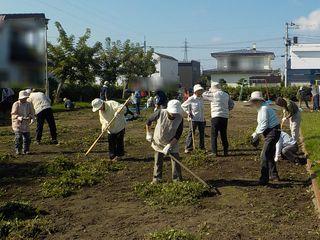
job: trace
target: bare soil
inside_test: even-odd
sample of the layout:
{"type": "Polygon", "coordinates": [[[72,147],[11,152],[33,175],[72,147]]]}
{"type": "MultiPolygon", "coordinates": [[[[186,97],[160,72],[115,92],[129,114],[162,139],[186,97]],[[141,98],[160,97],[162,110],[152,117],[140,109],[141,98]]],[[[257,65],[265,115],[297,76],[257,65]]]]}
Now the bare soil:
{"type": "MultiPolygon", "coordinates": [[[[255,149],[248,144],[247,140],[256,124],[256,114],[252,109],[238,104],[232,112],[229,124],[230,156],[214,158],[209,165],[192,169],[203,178],[218,187],[222,194],[203,198],[197,206],[170,206],[162,208],[150,207],[135,195],[133,188],[137,182],[151,181],[153,166],[153,151],[146,141],[144,132],[145,116],[135,122],[129,122],[126,131],[126,157],[122,160],[126,166],[125,170],[108,175],[104,182],[89,188],[80,189],[76,194],[66,198],[42,198],[40,184],[47,178],[34,175],[31,170],[43,163],[51,161],[54,157],[63,155],[69,158],[84,156],[85,151],[100,133],[100,126],[97,114],[93,114],[90,109],[55,114],[58,127],[60,146],[46,144],[49,140],[47,127],[45,125],[44,145],[31,145],[32,155],[13,157],[13,136],[9,127],[0,127],[0,154],[11,154],[9,160],[3,160],[0,164],[0,186],[5,192],[1,197],[1,203],[10,200],[28,200],[34,205],[48,212],[55,231],[46,239],[144,239],[146,234],[167,228],[184,229],[205,239],[320,239],[319,220],[313,206],[309,177],[304,166],[298,166],[283,160],[277,165],[282,182],[273,183],[266,187],[256,186],[259,175],[259,149],[255,149]]],[[[100,159],[108,157],[108,149],[105,137],[93,151],[92,157],[100,159]]],[[[165,179],[170,181],[170,164],[168,160],[165,165],[165,179]]],[[[210,150],[210,127],[206,127],[206,147],[210,150]]],[[[192,179],[187,173],[183,171],[185,179],[192,179]]],[[[185,138],[180,140],[182,153],[185,138]]],[[[185,121],[185,137],[188,127],[185,121]]]]}

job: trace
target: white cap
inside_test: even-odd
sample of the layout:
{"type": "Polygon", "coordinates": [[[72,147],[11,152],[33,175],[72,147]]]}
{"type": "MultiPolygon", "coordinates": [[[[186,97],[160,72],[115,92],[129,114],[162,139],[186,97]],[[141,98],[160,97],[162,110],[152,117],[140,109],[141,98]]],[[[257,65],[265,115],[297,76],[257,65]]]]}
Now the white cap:
{"type": "Polygon", "coordinates": [[[106,81],[105,80],[103,84],[106,85],[109,83],[106,81]]]}
{"type": "Polygon", "coordinates": [[[68,98],[63,98],[63,101],[66,101],[67,99],[68,98]]]}
{"type": "Polygon", "coordinates": [[[256,101],[254,100],[259,101],[265,101],[265,98],[264,100],[262,92],[258,91],[254,91],[253,93],[252,91],[249,101],[256,101]]]}
{"type": "Polygon", "coordinates": [[[29,95],[30,95],[30,94],[32,91],[33,90],[29,88],[24,91],[29,95]]]}
{"type": "Polygon", "coordinates": [[[100,109],[102,106],[104,102],[104,101],[98,98],[94,99],[91,103],[92,107],[92,111],[95,112],[99,110],[100,110],[100,109]]]}
{"type": "Polygon", "coordinates": [[[23,90],[24,91],[20,91],[19,94],[19,99],[18,97],[19,100],[23,99],[27,99],[29,96],[29,94],[27,92],[23,90]]]}
{"type": "Polygon", "coordinates": [[[204,90],[202,86],[200,84],[196,84],[197,85],[194,85],[193,90],[194,94],[196,91],[203,90],[204,90]]]}
{"type": "Polygon", "coordinates": [[[167,111],[172,114],[182,114],[183,110],[182,110],[180,101],[173,99],[175,100],[170,100],[167,105],[167,111]]]}

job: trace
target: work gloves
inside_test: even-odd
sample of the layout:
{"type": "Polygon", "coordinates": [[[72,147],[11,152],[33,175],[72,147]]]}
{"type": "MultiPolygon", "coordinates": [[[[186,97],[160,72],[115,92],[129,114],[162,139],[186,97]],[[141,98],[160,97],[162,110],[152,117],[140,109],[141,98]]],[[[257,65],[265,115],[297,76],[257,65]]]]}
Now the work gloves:
{"type": "Polygon", "coordinates": [[[259,135],[257,133],[253,133],[252,135],[251,144],[252,146],[257,147],[259,144],[259,135]]]}
{"type": "Polygon", "coordinates": [[[164,155],[168,155],[170,151],[171,147],[171,144],[167,144],[163,149],[162,151],[164,155]]]}
{"type": "Polygon", "coordinates": [[[19,121],[23,121],[23,117],[22,116],[18,116],[17,119],[19,121]]]}
{"type": "Polygon", "coordinates": [[[152,133],[148,132],[146,134],[146,139],[148,142],[152,142],[153,141],[153,137],[152,133]]]}
{"type": "Polygon", "coordinates": [[[30,124],[28,125],[32,125],[34,123],[34,119],[32,118],[31,117],[30,124]]]}

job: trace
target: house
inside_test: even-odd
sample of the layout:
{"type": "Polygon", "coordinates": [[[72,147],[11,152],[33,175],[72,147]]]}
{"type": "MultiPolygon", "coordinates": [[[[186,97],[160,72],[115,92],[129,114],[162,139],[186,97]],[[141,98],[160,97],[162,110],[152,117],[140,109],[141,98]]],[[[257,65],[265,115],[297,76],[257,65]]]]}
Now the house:
{"type": "Polygon", "coordinates": [[[237,85],[239,79],[256,80],[250,83],[258,84],[264,83],[270,79],[270,76],[276,76],[276,84],[280,84],[281,80],[280,75],[276,71],[272,70],[271,62],[274,60],[275,56],[273,52],[261,51],[257,50],[254,43],[252,49],[246,49],[217,52],[212,53],[211,56],[215,58],[217,62],[217,69],[207,70],[203,73],[211,76],[211,81],[218,81],[225,80],[228,85],[237,85]]]}
{"type": "Polygon", "coordinates": [[[168,89],[172,87],[172,86],[177,87],[179,83],[178,68],[178,60],[171,56],[170,56],[163,54],[157,53],[153,53],[153,58],[155,62],[156,72],[152,74],[149,81],[148,88],[150,90],[164,89],[168,89]]]}
{"type": "Polygon", "coordinates": [[[189,89],[191,88],[199,81],[200,77],[200,62],[192,60],[193,61],[187,62],[179,62],[178,65],[178,70],[180,79],[180,83],[183,88],[185,89],[189,89]]]}
{"type": "Polygon", "coordinates": [[[39,87],[39,86],[44,87],[45,80],[46,52],[46,34],[47,22],[48,20],[43,13],[33,13],[29,14],[0,14],[0,87],[9,87],[21,85],[39,87]]]}
{"type": "Polygon", "coordinates": [[[304,85],[320,81],[320,44],[299,44],[297,43],[290,46],[290,58],[288,62],[288,68],[287,72],[288,80],[288,85],[304,85]]]}

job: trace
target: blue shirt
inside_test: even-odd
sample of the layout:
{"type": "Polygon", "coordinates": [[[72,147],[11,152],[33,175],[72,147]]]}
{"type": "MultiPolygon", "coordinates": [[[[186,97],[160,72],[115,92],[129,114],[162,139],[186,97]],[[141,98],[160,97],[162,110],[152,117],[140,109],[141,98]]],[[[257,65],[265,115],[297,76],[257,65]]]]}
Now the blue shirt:
{"type": "Polygon", "coordinates": [[[280,124],[278,118],[274,109],[273,109],[265,103],[263,103],[259,109],[258,111],[257,122],[258,123],[257,127],[255,131],[256,134],[262,134],[265,130],[269,128],[273,128],[280,124]]]}

